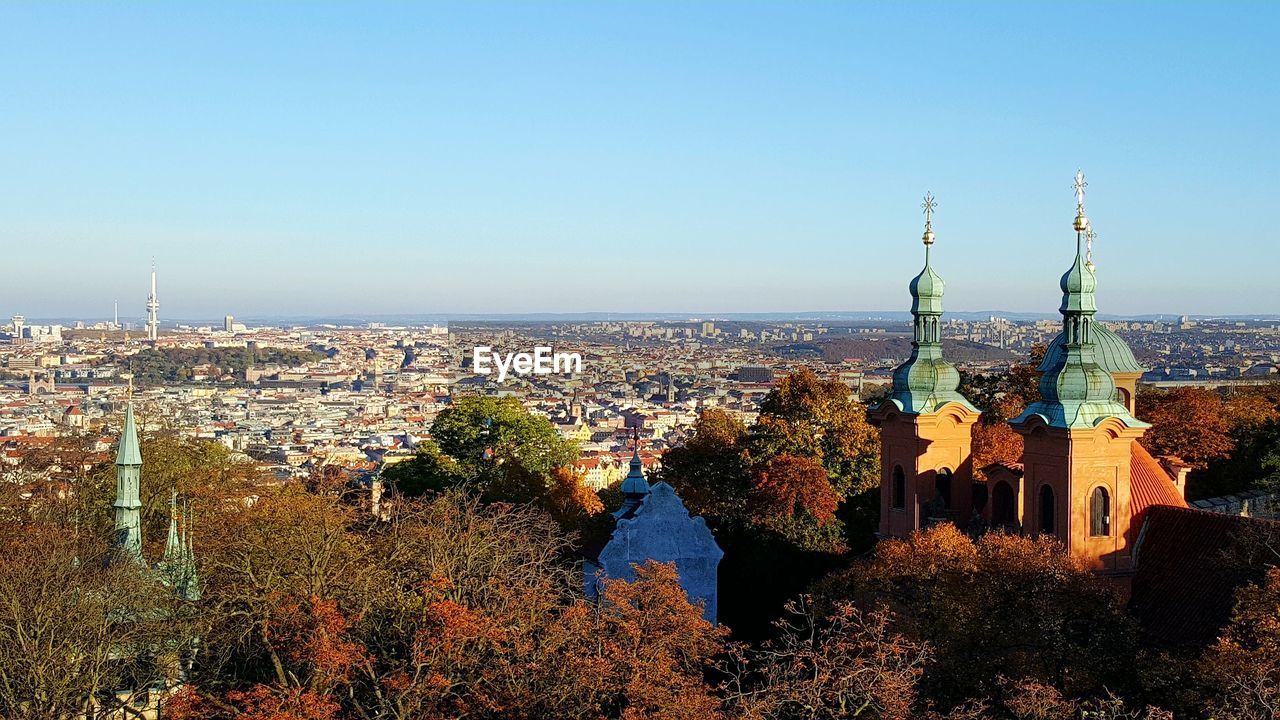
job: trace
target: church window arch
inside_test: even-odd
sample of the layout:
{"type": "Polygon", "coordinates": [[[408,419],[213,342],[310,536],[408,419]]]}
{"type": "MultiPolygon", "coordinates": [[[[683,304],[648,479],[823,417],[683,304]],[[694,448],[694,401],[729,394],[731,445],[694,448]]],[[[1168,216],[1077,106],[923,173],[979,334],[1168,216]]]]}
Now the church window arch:
{"type": "Polygon", "coordinates": [[[952,509],[952,481],[953,475],[951,470],[947,468],[943,468],[937,471],[935,479],[935,486],[937,497],[941,499],[942,508],[949,510],[952,509]]]}
{"type": "Polygon", "coordinates": [[[1106,488],[1099,486],[1094,489],[1090,498],[1090,535],[1094,537],[1104,537],[1111,535],[1110,500],[1109,494],[1106,488]]]}
{"type": "Polygon", "coordinates": [[[1046,484],[1041,487],[1039,501],[1039,514],[1040,520],[1039,529],[1042,534],[1056,534],[1056,518],[1055,495],[1051,486],[1046,484]]]}
{"type": "Polygon", "coordinates": [[[905,476],[901,466],[895,466],[892,473],[891,494],[891,507],[895,509],[905,509],[905,476]]]}
{"type": "Polygon", "coordinates": [[[999,481],[994,486],[991,497],[992,507],[992,525],[1011,525],[1016,523],[1014,491],[1006,481],[999,481]]]}

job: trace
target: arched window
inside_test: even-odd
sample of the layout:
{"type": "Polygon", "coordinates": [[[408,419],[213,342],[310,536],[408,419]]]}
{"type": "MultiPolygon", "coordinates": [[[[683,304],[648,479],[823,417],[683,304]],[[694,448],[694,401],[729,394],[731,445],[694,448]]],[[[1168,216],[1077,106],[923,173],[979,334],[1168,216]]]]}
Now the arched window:
{"type": "Polygon", "coordinates": [[[1055,516],[1054,493],[1052,487],[1048,485],[1044,485],[1041,489],[1039,498],[1040,530],[1041,534],[1055,534],[1056,530],[1055,516]]]}
{"type": "Polygon", "coordinates": [[[905,509],[905,478],[903,470],[900,466],[895,466],[892,474],[891,505],[893,509],[905,509]]]}
{"type": "Polygon", "coordinates": [[[1129,393],[1125,388],[1117,387],[1116,392],[1116,401],[1132,410],[1132,407],[1130,403],[1131,398],[1129,393]]]}
{"type": "Polygon", "coordinates": [[[1110,514],[1110,501],[1108,491],[1103,487],[1096,487],[1091,495],[1090,510],[1090,536],[1100,537],[1109,536],[1111,531],[1110,514]]]}
{"type": "Polygon", "coordinates": [[[992,494],[992,524],[997,525],[1013,525],[1016,521],[1014,493],[1009,484],[1003,481],[998,481],[993,489],[992,494]]]}
{"type": "Polygon", "coordinates": [[[935,482],[937,497],[941,498],[943,508],[949,510],[952,508],[952,473],[949,469],[944,468],[937,471],[935,482]]]}
{"type": "Polygon", "coordinates": [[[985,484],[975,483],[972,488],[972,503],[974,512],[981,514],[985,511],[988,498],[988,489],[985,484]]]}

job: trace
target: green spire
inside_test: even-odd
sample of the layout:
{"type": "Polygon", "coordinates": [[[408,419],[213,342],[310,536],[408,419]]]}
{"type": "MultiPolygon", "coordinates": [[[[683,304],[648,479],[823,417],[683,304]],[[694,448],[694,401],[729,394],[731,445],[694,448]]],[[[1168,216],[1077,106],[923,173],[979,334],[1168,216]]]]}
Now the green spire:
{"type": "Polygon", "coordinates": [[[171,491],[170,508],[170,524],[162,561],[162,565],[168,568],[177,564],[183,553],[178,524],[177,488],[171,491]]]}
{"type": "Polygon", "coordinates": [[[131,399],[127,405],[123,430],[118,448],[116,462],[116,466],[142,466],[142,459],[131,399]]]}
{"type": "Polygon", "coordinates": [[[197,601],[201,598],[193,540],[190,535],[190,529],[193,523],[193,515],[188,504],[182,526],[181,551],[181,574],[182,582],[179,588],[179,596],[189,601],[197,601]]]}
{"type": "Polygon", "coordinates": [[[131,399],[126,409],[125,420],[116,460],[117,472],[116,498],[114,503],[115,515],[115,546],[126,556],[138,563],[143,563],[140,514],[141,506],[139,488],[142,461],[131,399]]]}
{"type": "Polygon", "coordinates": [[[649,494],[650,488],[644,474],[641,460],[638,454],[638,434],[633,427],[633,455],[630,462],[630,469],[628,474],[621,485],[621,492],[628,498],[640,498],[649,494]]]}
{"type": "Polygon", "coordinates": [[[188,531],[191,524],[189,506],[180,514],[176,489],[172,491],[170,505],[170,526],[163,557],[157,568],[159,576],[179,598],[194,601],[200,598],[194,552],[188,531]]]}
{"type": "Polygon", "coordinates": [[[1084,208],[1084,189],[1087,185],[1081,171],[1076,176],[1077,213],[1073,225],[1077,238],[1076,254],[1072,265],[1059,281],[1063,296],[1060,311],[1063,317],[1062,350],[1051,358],[1047,355],[1039,385],[1041,399],[1031,405],[1011,423],[1020,424],[1037,414],[1050,426],[1065,428],[1089,428],[1112,416],[1129,427],[1145,427],[1149,426],[1131,416],[1124,404],[1117,401],[1114,378],[1099,362],[1094,325],[1097,308],[1095,294],[1097,277],[1086,257],[1084,242],[1090,227],[1084,208]]]}
{"type": "Polygon", "coordinates": [[[887,401],[897,404],[902,411],[915,414],[932,413],[948,403],[955,402],[977,413],[976,408],[957,391],[960,381],[959,373],[954,366],[943,358],[940,336],[940,323],[943,312],[942,303],[945,285],[942,279],[931,266],[931,248],[934,242],[932,216],[937,204],[930,192],[923,203],[926,219],[923,241],[925,248],[925,264],[923,270],[908,285],[912,296],[913,336],[911,358],[894,370],[891,396],[887,401]]]}

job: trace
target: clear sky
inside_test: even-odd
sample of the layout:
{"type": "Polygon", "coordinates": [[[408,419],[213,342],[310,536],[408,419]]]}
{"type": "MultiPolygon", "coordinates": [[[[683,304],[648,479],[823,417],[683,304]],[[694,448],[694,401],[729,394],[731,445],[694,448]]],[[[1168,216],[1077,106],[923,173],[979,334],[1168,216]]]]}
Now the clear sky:
{"type": "Polygon", "coordinates": [[[1099,301],[1104,313],[1280,313],[1280,261],[1274,217],[1280,189],[1280,3],[803,3],[635,2],[549,3],[513,3],[3,3],[0,12],[0,315],[107,317],[118,298],[123,320],[142,316],[151,255],[159,263],[162,318],[276,314],[648,311],[697,312],[906,309],[906,283],[922,264],[920,198],[927,189],[938,195],[936,268],[947,281],[949,310],[1055,311],[1058,279],[1074,251],[1072,175],[1081,166],[1090,180],[1088,207],[1098,233],[1099,301]]]}

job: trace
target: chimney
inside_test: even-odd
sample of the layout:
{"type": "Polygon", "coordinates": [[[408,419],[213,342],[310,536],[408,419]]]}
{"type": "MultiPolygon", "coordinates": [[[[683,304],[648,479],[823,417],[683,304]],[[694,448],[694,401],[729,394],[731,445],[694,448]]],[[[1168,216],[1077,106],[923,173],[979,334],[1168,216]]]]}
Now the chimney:
{"type": "Polygon", "coordinates": [[[1185,501],[1186,493],[1186,483],[1187,477],[1192,467],[1175,456],[1165,455],[1158,458],[1162,466],[1173,480],[1176,487],[1179,493],[1185,501]]]}

